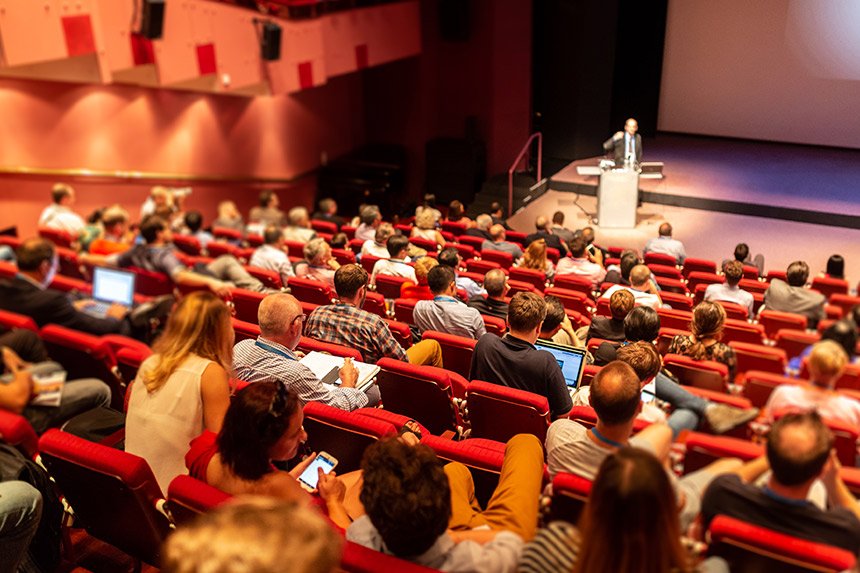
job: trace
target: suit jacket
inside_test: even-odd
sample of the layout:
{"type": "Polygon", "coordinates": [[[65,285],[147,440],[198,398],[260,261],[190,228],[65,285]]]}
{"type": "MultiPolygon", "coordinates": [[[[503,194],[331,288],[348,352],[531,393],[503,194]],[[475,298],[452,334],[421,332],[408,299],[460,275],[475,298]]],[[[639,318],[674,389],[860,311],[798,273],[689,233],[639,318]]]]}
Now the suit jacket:
{"type": "MultiPolygon", "coordinates": [[[[625,147],[624,143],[625,141],[623,130],[615,134],[603,143],[603,149],[607,152],[613,152],[615,164],[620,165],[624,163],[625,147]]],[[[636,155],[636,164],[641,163],[642,157],[641,135],[637,132],[634,136],[634,144],[636,155]]]]}
{"type": "Polygon", "coordinates": [[[533,242],[539,239],[544,239],[548,247],[557,249],[563,255],[568,253],[568,248],[557,235],[549,233],[545,231],[538,231],[540,232],[533,233],[527,236],[525,242],[526,248],[533,242]]]}
{"type": "Polygon", "coordinates": [[[821,293],[802,287],[794,287],[779,279],[773,279],[764,296],[764,309],[805,315],[808,319],[808,327],[814,328],[821,319],[825,318],[825,312],[824,307],[826,299],[821,293]]]}
{"type": "Polygon", "coordinates": [[[20,276],[0,281],[0,308],[32,317],[39,327],[49,323],[97,335],[121,333],[123,321],[113,318],[98,318],[77,310],[63,292],[50,289],[41,289],[20,276]]]}

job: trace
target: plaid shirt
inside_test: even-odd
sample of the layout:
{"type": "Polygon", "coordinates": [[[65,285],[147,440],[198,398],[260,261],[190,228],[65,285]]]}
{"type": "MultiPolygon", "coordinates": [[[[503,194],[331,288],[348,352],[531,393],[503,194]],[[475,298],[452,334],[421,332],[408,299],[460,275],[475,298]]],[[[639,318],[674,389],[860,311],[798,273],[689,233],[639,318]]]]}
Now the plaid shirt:
{"type": "Polygon", "coordinates": [[[405,351],[394,338],[384,320],[377,315],[344,303],[318,307],[312,312],[305,325],[305,335],[322,341],[339,344],[359,350],[367,363],[376,363],[380,358],[387,357],[407,362],[407,355],[405,351]]]}
{"type": "Polygon", "coordinates": [[[256,340],[244,340],[234,345],[233,368],[238,379],[250,382],[260,382],[281,381],[298,394],[302,404],[309,402],[318,402],[349,411],[368,405],[368,396],[362,391],[352,388],[333,387],[322,384],[312,371],[298,361],[298,357],[289,348],[260,336],[257,340],[265,345],[276,349],[293,358],[288,358],[256,345],[256,340]]]}

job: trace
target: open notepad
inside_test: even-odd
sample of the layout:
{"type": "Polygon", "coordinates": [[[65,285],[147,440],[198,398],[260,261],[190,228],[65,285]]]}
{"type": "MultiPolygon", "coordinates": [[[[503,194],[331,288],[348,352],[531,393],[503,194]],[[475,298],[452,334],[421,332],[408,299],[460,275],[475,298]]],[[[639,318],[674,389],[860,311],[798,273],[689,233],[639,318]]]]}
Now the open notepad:
{"type": "MultiPolygon", "coordinates": [[[[341,382],[338,375],[339,369],[344,365],[344,358],[335,356],[328,354],[314,351],[305,355],[299,362],[306,366],[319,378],[322,383],[339,386],[341,382]]],[[[352,362],[358,370],[358,378],[356,382],[356,388],[363,391],[372,384],[375,377],[380,369],[378,366],[356,361],[352,362]]]]}

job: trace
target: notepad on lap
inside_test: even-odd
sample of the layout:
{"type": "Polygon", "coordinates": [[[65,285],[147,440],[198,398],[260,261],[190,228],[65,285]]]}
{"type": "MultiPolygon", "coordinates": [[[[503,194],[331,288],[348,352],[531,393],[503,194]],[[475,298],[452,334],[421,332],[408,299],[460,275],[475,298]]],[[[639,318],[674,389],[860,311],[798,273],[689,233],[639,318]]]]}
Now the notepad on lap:
{"type": "MultiPolygon", "coordinates": [[[[312,371],[323,383],[338,386],[341,384],[338,374],[339,370],[344,364],[344,358],[320,352],[314,351],[305,355],[299,362],[312,371]]],[[[358,370],[358,378],[356,382],[356,388],[363,391],[367,389],[372,383],[380,368],[376,365],[353,361],[353,363],[358,370]]]]}

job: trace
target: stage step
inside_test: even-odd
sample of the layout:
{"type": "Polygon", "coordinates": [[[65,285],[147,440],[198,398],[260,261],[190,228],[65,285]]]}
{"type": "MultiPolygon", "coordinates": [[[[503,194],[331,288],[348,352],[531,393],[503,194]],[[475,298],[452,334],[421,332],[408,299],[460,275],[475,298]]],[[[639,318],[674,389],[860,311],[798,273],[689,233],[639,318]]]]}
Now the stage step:
{"type": "MultiPolygon", "coordinates": [[[[494,201],[498,201],[506,210],[508,199],[508,177],[507,172],[490,177],[482,186],[481,190],[467,208],[467,216],[473,218],[482,213],[488,213],[490,206],[494,201]]],[[[514,198],[514,211],[522,205],[524,200],[530,193],[530,188],[535,185],[536,179],[528,173],[515,173],[513,194],[514,198]]]]}

